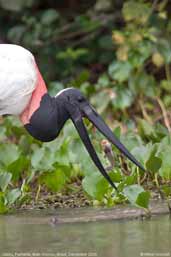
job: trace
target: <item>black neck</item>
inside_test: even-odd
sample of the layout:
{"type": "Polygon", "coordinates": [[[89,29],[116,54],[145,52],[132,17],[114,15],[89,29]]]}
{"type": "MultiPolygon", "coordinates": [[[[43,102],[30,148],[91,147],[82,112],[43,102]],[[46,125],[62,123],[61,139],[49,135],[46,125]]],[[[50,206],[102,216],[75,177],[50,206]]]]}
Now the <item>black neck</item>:
{"type": "Polygon", "coordinates": [[[50,95],[46,93],[42,98],[40,104],[40,106],[32,115],[29,123],[25,125],[26,130],[35,138],[43,142],[46,142],[54,140],[58,135],[65,123],[69,118],[69,115],[65,108],[63,103],[60,98],[51,97],[50,95]]]}

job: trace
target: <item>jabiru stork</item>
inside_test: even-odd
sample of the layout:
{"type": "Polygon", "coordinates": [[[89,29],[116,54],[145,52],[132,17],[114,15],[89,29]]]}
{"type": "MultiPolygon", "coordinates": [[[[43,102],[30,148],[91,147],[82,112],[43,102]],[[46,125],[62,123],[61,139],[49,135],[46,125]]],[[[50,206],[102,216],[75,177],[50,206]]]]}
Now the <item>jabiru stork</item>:
{"type": "Polygon", "coordinates": [[[126,148],[117,138],[89,102],[79,90],[74,88],[67,88],[61,91],[54,97],[49,95],[44,81],[33,56],[31,52],[20,46],[11,44],[0,44],[0,115],[18,115],[25,128],[31,136],[43,142],[47,142],[55,139],[59,134],[65,123],[69,119],[71,119],[83,143],[94,163],[113,188],[117,189],[101,162],[91,142],[85,126],[83,122],[83,118],[86,117],[98,130],[130,160],[141,169],[145,170],[144,168],[126,148]]]}

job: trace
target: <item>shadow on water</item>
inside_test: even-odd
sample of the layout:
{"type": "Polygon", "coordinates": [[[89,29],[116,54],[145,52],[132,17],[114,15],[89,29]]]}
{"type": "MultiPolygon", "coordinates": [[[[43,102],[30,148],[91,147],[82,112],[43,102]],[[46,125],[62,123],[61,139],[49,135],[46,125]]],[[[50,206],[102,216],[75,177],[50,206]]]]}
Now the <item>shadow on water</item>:
{"type": "Polygon", "coordinates": [[[98,256],[102,257],[147,256],[171,256],[171,221],[168,215],[157,216],[147,220],[119,220],[101,221],[82,223],[66,223],[54,225],[50,224],[51,215],[40,212],[36,212],[28,213],[27,212],[17,215],[0,216],[0,256],[75,256],[98,256]]]}

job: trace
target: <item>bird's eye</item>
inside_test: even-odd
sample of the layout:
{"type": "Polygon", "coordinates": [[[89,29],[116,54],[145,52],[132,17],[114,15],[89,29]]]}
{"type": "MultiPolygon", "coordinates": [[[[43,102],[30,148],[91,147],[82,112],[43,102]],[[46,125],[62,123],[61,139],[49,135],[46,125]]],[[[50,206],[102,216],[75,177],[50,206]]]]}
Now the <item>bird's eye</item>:
{"type": "Polygon", "coordinates": [[[83,96],[79,96],[78,99],[79,102],[83,102],[84,101],[84,97],[83,96]]]}

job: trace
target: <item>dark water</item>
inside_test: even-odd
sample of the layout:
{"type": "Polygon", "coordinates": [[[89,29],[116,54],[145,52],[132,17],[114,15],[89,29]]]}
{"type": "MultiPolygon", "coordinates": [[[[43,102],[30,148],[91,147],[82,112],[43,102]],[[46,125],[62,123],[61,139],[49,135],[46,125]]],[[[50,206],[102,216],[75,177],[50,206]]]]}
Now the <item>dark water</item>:
{"type": "Polygon", "coordinates": [[[55,256],[75,256],[73,257],[82,256],[119,257],[129,256],[131,257],[146,256],[171,256],[171,219],[166,215],[155,217],[150,220],[137,220],[107,221],[83,223],[79,223],[59,224],[55,226],[50,224],[50,217],[46,215],[42,216],[33,212],[33,214],[22,214],[21,217],[17,215],[3,216],[0,217],[0,257],[5,256],[55,256]]]}

